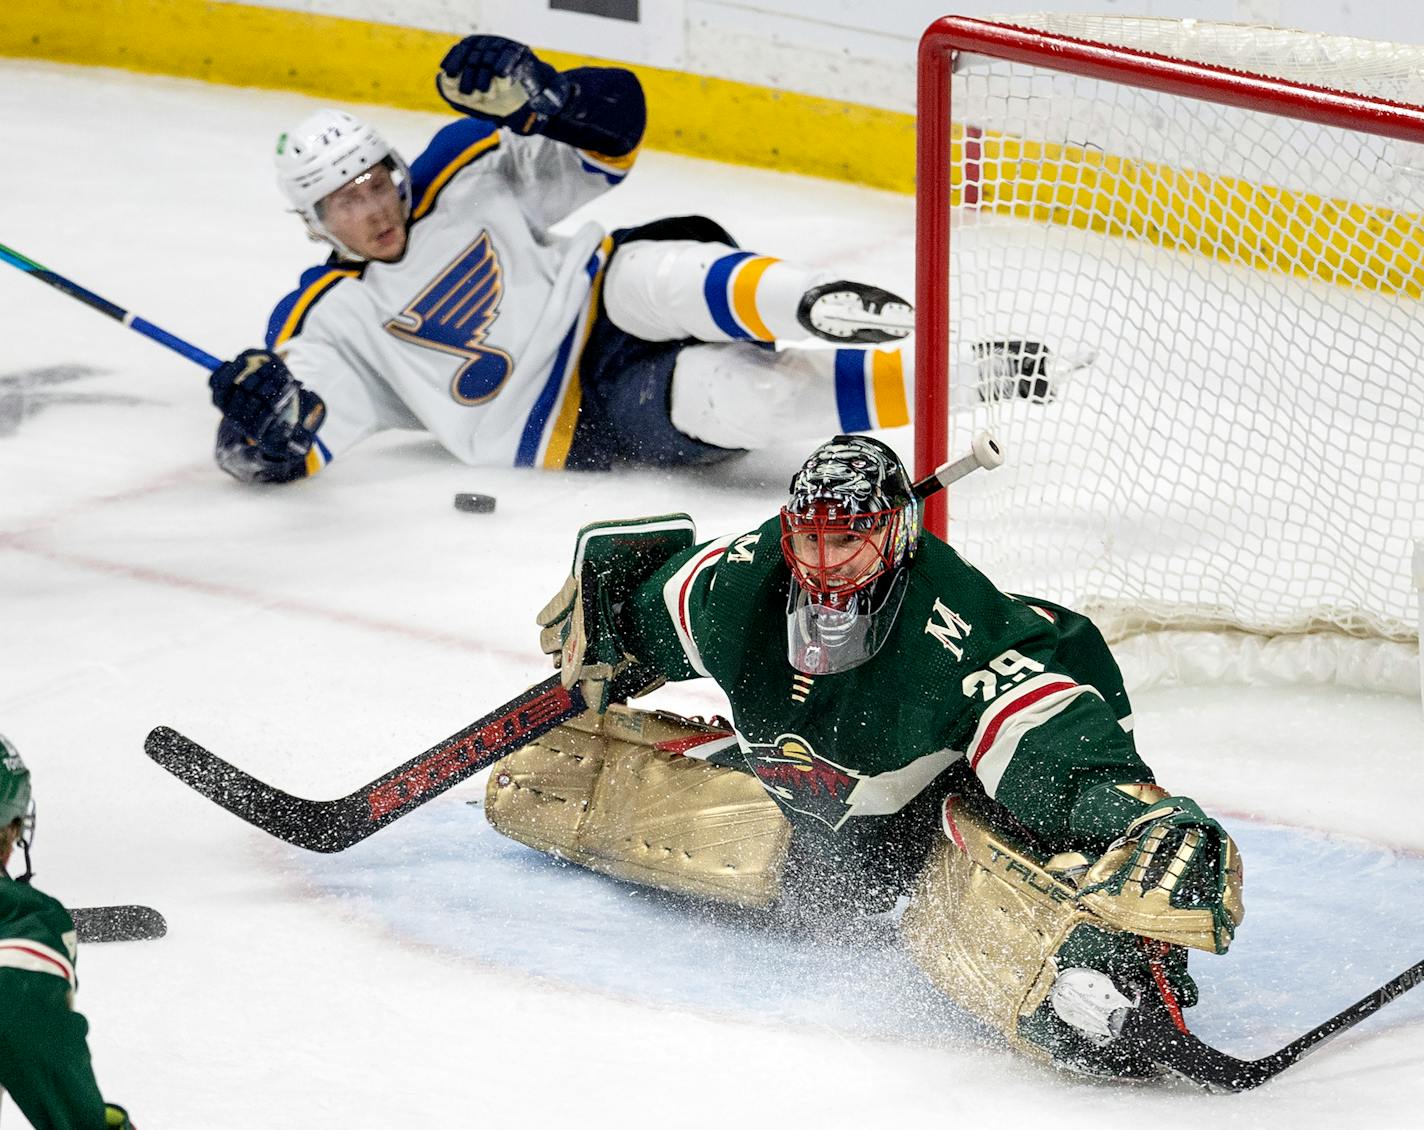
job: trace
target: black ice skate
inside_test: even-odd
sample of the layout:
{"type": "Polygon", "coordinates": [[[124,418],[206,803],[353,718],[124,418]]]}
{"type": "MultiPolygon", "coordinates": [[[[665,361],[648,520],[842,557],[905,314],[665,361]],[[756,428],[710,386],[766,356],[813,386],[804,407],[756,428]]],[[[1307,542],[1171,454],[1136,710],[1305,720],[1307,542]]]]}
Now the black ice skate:
{"type": "Polygon", "coordinates": [[[815,336],[832,342],[858,344],[875,344],[904,338],[913,331],[913,308],[906,300],[877,287],[839,279],[816,287],[804,294],[797,311],[798,322],[815,336]]]}

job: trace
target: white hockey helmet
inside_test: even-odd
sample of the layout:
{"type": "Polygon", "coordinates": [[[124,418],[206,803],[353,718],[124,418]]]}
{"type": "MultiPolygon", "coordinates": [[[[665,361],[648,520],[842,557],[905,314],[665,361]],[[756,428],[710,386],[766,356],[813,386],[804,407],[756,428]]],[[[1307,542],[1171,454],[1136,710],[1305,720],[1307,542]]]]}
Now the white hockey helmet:
{"type": "Polygon", "coordinates": [[[321,108],[278,137],[275,158],[279,187],[295,211],[302,216],[313,238],[331,243],[345,258],[361,258],[327,229],[317,208],[321,200],[371,168],[385,163],[401,196],[405,213],[408,218],[412,207],[410,170],[404,161],[374,128],[342,110],[321,108]]]}

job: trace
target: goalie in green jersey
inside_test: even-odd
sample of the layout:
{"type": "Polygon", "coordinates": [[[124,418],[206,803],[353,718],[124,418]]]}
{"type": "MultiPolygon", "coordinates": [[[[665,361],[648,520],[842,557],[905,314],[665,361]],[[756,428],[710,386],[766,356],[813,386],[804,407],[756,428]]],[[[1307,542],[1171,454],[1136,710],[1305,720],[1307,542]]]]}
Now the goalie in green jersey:
{"type": "Polygon", "coordinates": [[[75,989],[76,935],[71,917],[60,903],[31,886],[30,846],[35,826],[29,772],[13,746],[0,734],[0,1005],[0,1097],[8,1091],[36,1130],[134,1130],[123,1107],[104,1103],[95,1081],[86,1040],[88,1022],[71,1008],[75,989]],[[26,869],[18,878],[11,878],[7,867],[18,848],[26,869]]]}
{"type": "Polygon", "coordinates": [[[595,709],[497,763],[490,776],[486,812],[503,834],[619,878],[748,907],[794,904],[800,914],[877,912],[908,900],[898,926],[908,952],[937,987],[1021,1048],[1092,1074],[1137,1078],[1156,1072],[1144,1050],[1119,1037],[1133,1008],[1164,1010],[1185,1030],[1180,1011],[1196,1002],[1185,947],[1224,954],[1243,915],[1240,861],[1230,836],[1193,801],[1160,788],[1134,747],[1130,705],[1112,654],[1089,619],[1048,601],[1006,594],[922,526],[919,501],[896,453],[872,438],[840,436],[818,448],[796,475],[782,513],[750,532],[699,543],[686,515],[592,524],[581,531],[570,577],[539,617],[542,645],[595,709]],[[630,669],[656,681],[712,677],[731,703],[730,729],[607,703],[609,680],[630,669]]]}

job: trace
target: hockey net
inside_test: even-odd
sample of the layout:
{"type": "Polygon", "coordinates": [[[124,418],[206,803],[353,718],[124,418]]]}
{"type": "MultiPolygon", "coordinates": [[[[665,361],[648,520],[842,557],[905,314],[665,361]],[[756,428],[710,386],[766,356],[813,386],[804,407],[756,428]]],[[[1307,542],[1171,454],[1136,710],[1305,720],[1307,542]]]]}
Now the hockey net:
{"type": "MultiPolygon", "coordinates": [[[[1015,16],[1013,26],[947,16],[924,33],[920,55],[916,467],[922,475],[989,427],[1006,448],[1005,467],[963,481],[950,500],[950,541],[1005,589],[1063,601],[1089,613],[1115,642],[1138,636],[1150,663],[1219,676],[1275,676],[1418,691],[1418,621],[1410,555],[1424,522],[1424,49],[1269,28],[1161,19],[1057,15],[1015,16]]],[[[943,501],[926,513],[931,530],[946,533],[943,501]]]]}

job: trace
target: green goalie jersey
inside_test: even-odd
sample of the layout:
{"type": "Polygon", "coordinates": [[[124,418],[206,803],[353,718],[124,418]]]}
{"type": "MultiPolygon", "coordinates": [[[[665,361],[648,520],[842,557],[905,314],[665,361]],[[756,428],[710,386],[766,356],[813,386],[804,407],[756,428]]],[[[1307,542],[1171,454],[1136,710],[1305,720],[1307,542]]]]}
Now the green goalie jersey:
{"type": "Polygon", "coordinates": [[[71,1008],[76,982],[76,935],[70,915],[58,901],[27,885],[0,874],[0,1092],[8,1091],[30,1122],[43,1130],[102,1130],[106,1125],[105,1105],[95,1082],[86,1041],[88,1022],[71,1008]]]}
{"type": "Polygon", "coordinates": [[[729,698],[741,756],[797,828],[797,841],[809,838],[835,854],[836,862],[907,877],[917,868],[940,821],[940,807],[947,793],[983,790],[1003,818],[1045,851],[1100,851],[1142,806],[1112,785],[1153,782],[1132,743],[1130,710],[1120,674],[1101,636],[1086,618],[1047,602],[1006,595],[942,541],[926,534],[911,564],[908,585],[893,631],[872,659],[843,673],[815,676],[796,671],[788,660],[786,609],[790,574],[781,553],[779,519],[750,532],[681,551],[635,591],[619,615],[627,646],[640,661],[678,680],[712,676],[729,698]]]}

